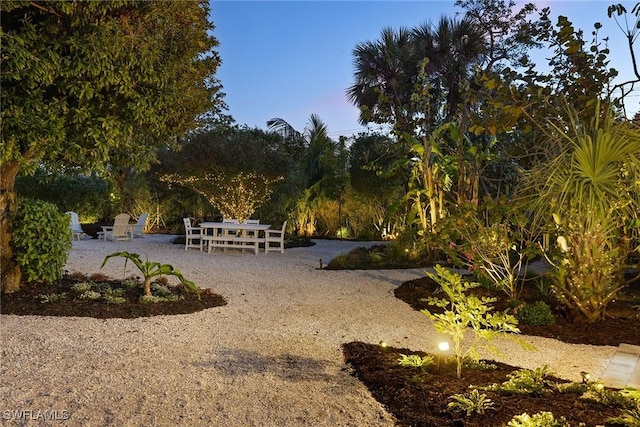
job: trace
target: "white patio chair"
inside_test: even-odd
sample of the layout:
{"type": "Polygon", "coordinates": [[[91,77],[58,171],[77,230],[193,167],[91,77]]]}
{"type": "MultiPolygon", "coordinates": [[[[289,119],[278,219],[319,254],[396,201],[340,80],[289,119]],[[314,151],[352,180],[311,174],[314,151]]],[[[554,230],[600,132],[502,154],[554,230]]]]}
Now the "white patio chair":
{"type": "Polygon", "coordinates": [[[144,230],[146,223],[148,215],[147,213],[142,213],[139,217],[136,224],[134,225],[133,226],[132,233],[132,237],[143,237],[144,233],[144,230]]]}
{"type": "Polygon", "coordinates": [[[280,253],[284,253],[284,240],[287,222],[286,220],[283,225],[281,230],[273,230],[269,229],[265,231],[265,253],[268,253],[270,251],[280,251],[280,253]],[[270,245],[275,243],[275,246],[270,245]]]}
{"type": "Polygon", "coordinates": [[[76,238],[79,242],[83,236],[88,236],[83,230],[79,221],[78,213],[71,211],[65,213],[70,216],[70,230],[72,235],[72,239],[76,238]]]}
{"type": "Polygon", "coordinates": [[[190,218],[183,218],[184,225],[185,229],[185,250],[188,250],[190,248],[194,248],[198,249],[202,251],[203,247],[202,228],[198,227],[192,227],[190,218]]]}
{"type": "Polygon", "coordinates": [[[98,237],[106,241],[107,239],[112,240],[130,240],[132,237],[132,227],[129,223],[130,215],[126,213],[121,213],[116,216],[114,222],[113,226],[103,226],[102,229],[103,231],[98,233],[98,237]]]}

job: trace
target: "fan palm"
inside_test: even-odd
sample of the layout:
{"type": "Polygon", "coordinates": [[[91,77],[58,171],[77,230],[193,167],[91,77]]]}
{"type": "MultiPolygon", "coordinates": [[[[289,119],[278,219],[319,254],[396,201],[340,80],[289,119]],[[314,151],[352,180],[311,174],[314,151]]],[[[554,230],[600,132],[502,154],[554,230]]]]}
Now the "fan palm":
{"type": "MultiPolygon", "coordinates": [[[[535,196],[533,206],[539,217],[547,217],[550,212],[557,227],[559,245],[561,250],[554,274],[556,293],[573,313],[575,318],[591,322],[601,317],[608,303],[613,300],[623,284],[621,279],[624,265],[629,251],[629,237],[625,231],[626,225],[637,216],[640,209],[638,197],[640,190],[640,130],[623,121],[617,121],[608,109],[589,123],[583,123],[578,112],[568,107],[570,121],[563,126],[548,122],[553,132],[548,134],[560,151],[557,157],[533,170],[528,177],[528,188],[535,196]]],[[[598,105],[594,111],[601,111],[598,105]]]]}
{"type": "Polygon", "coordinates": [[[355,73],[355,82],[347,91],[347,98],[360,108],[360,123],[365,124],[371,122],[385,124],[393,121],[397,129],[406,130],[405,124],[409,122],[413,114],[408,108],[410,99],[414,89],[414,80],[417,73],[417,61],[413,54],[412,35],[409,29],[402,27],[397,30],[386,28],[382,30],[380,40],[373,42],[366,42],[357,44],[353,52],[355,73]]]}

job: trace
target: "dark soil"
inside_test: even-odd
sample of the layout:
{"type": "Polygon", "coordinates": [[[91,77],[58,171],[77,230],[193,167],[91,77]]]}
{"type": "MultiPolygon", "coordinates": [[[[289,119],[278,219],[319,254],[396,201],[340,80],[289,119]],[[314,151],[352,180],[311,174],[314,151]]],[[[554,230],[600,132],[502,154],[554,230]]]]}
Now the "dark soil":
{"type": "MultiPolygon", "coordinates": [[[[563,416],[572,427],[582,422],[586,426],[606,425],[611,426],[618,425],[605,420],[620,415],[625,407],[581,398],[581,393],[561,393],[549,387],[544,394],[503,394],[493,391],[481,391],[495,404],[483,414],[452,413],[446,409],[451,395],[468,393],[471,386],[485,386],[506,381],[507,375],[519,368],[494,362],[498,369],[488,371],[469,368],[463,370],[463,377],[457,380],[454,366],[443,362],[440,367],[432,367],[425,373],[416,368],[399,366],[400,354],[427,354],[407,349],[397,349],[370,344],[355,342],[343,345],[345,360],[352,368],[355,376],[366,385],[374,397],[394,415],[401,426],[504,426],[515,416],[524,413],[531,415],[544,411],[553,413],[556,420],[563,416]]],[[[609,304],[605,318],[594,324],[573,322],[563,306],[550,295],[544,294],[530,281],[523,289],[518,300],[528,303],[543,301],[548,304],[555,316],[555,323],[545,326],[530,326],[522,323],[518,326],[523,334],[548,337],[571,343],[618,346],[621,342],[640,346],[640,283],[636,281],[626,288],[615,301],[609,304]]],[[[423,299],[433,295],[438,296],[439,285],[430,278],[426,277],[405,283],[395,290],[395,296],[418,310],[425,309],[435,312],[423,299]]],[[[474,288],[474,293],[480,296],[496,297],[495,310],[508,310],[506,294],[483,287],[474,288]]]]}
{"type": "Polygon", "coordinates": [[[226,305],[224,298],[206,289],[199,290],[199,295],[185,291],[180,287],[168,287],[172,294],[182,297],[179,301],[144,303],[139,301],[143,293],[141,282],[136,287],[124,286],[122,281],[111,280],[101,275],[95,275],[88,278],[78,273],[71,276],[66,276],[52,284],[37,284],[31,283],[23,285],[19,291],[11,294],[3,294],[0,306],[0,314],[26,315],[91,317],[104,319],[109,318],[132,318],[162,315],[188,314],[210,308],[226,305]],[[72,289],[72,285],[88,281],[94,282],[93,291],[104,290],[108,287],[112,289],[122,289],[122,297],[125,301],[121,303],[108,303],[104,297],[97,300],[91,301],[80,298],[80,293],[72,289]],[[46,295],[50,300],[52,295],[65,295],[57,301],[45,302],[46,295]]]}
{"type": "MultiPolygon", "coordinates": [[[[365,384],[375,398],[395,416],[399,426],[426,427],[463,426],[485,426],[489,427],[504,426],[515,416],[527,412],[530,416],[543,411],[552,412],[555,418],[565,417],[571,426],[577,426],[582,422],[586,426],[604,425],[606,420],[620,415],[624,407],[605,404],[581,398],[581,393],[555,392],[551,384],[547,386],[544,393],[528,394],[505,394],[495,391],[479,391],[493,402],[493,406],[485,411],[484,415],[473,413],[468,416],[463,412],[448,412],[447,407],[451,395],[469,393],[470,385],[485,386],[502,383],[507,380],[507,375],[518,368],[495,362],[489,362],[496,366],[496,370],[463,369],[462,378],[457,380],[454,364],[443,362],[430,366],[425,373],[418,368],[401,366],[398,362],[400,354],[425,356],[425,353],[358,342],[343,345],[344,357],[356,377],[365,384]]],[[[546,377],[549,382],[566,382],[550,377],[546,377]]],[[[617,424],[606,424],[611,427],[617,424]]]]}
{"type": "MultiPolygon", "coordinates": [[[[550,306],[555,316],[555,321],[552,325],[544,326],[530,326],[521,322],[518,326],[523,334],[553,338],[569,343],[617,346],[621,343],[640,345],[640,282],[636,281],[627,287],[619,294],[617,299],[608,305],[605,318],[593,324],[574,322],[562,305],[551,296],[542,294],[532,282],[528,282],[523,288],[519,300],[529,303],[537,301],[544,301],[550,306]]],[[[404,283],[394,291],[396,297],[404,301],[417,310],[425,309],[434,310],[423,299],[433,295],[438,291],[439,285],[427,276],[416,280],[404,283]]],[[[476,294],[485,296],[496,297],[498,301],[493,304],[496,310],[508,310],[506,294],[496,291],[492,291],[484,287],[474,288],[476,294]]]]}

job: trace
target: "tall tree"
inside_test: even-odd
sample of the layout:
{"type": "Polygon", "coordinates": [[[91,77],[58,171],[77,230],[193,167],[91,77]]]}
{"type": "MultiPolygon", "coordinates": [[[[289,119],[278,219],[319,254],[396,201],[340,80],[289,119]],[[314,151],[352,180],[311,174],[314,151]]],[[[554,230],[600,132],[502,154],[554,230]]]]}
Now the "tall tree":
{"type": "Polygon", "coordinates": [[[148,148],[175,144],[176,138],[194,126],[199,115],[222,106],[220,86],[214,75],[221,60],[214,48],[219,44],[211,33],[213,26],[208,20],[209,4],[205,1],[190,2],[138,1],[117,0],[108,2],[29,1],[4,1],[0,13],[2,45],[1,105],[2,139],[0,146],[0,185],[1,290],[9,293],[20,287],[21,273],[14,259],[11,244],[11,219],[14,209],[14,182],[19,170],[28,173],[43,164],[53,169],[105,170],[113,159],[135,159],[135,163],[121,164],[116,168],[134,167],[145,170],[153,160],[155,151],[148,148]]]}
{"type": "Polygon", "coordinates": [[[414,82],[417,72],[418,60],[414,54],[415,50],[412,41],[412,32],[406,28],[395,30],[391,28],[384,28],[378,41],[369,41],[357,44],[353,51],[355,74],[355,83],[347,89],[347,96],[360,110],[359,120],[363,124],[369,123],[392,124],[398,133],[407,132],[412,133],[415,127],[414,122],[415,111],[411,109],[410,99],[414,89],[414,82]]]}
{"type": "Polygon", "coordinates": [[[269,128],[282,134],[302,140],[305,148],[305,153],[303,157],[301,171],[306,188],[312,188],[322,181],[325,181],[334,172],[327,157],[332,157],[335,153],[337,147],[335,142],[329,138],[327,127],[317,114],[312,114],[307,125],[302,133],[297,131],[287,122],[280,118],[275,118],[268,121],[267,124],[269,128]]]}
{"type": "Polygon", "coordinates": [[[525,47],[534,45],[532,26],[526,19],[536,8],[528,3],[516,12],[514,1],[492,0],[461,0],[455,4],[467,10],[460,19],[443,17],[435,24],[427,23],[412,30],[384,30],[380,41],[361,43],[354,49],[355,83],[347,91],[348,98],[360,108],[360,121],[391,124],[408,151],[416,147],[414,138],[423,145],[420,156],[422,160],[423,181],[431,210],[431,223],[435,224],[438,219],[436,212],[442,212],[433,170],[434,154],[438,150],[456,158],[457,170],[456,202],[477,201],[481,163],[474,157],[470,163],[468,157],[486,150],[473,148],[474,141],[467,132],[477,121],[475,117],[483,100],[479,86],[474,85],[475,77],[479,71],[504,67],[511,62],[528,63],[525,47]],[[432,133],[446,122],[452,122],[456,131],[434,137],[432,133]]]}

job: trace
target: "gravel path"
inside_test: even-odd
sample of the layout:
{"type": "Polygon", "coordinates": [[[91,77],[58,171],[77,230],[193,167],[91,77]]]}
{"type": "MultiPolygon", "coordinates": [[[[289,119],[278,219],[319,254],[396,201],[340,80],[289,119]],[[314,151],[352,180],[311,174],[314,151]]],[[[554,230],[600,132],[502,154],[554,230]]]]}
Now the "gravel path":
{"type": "MultiPolygon", "coordinates": [[[[430,320],[393,296],[393,289],[405,281],[424,276],[423,270],[339,271],[317,270],[321,259],[325,262],[363,243],[318,240],[314,247],[289,249],[283,254],[202,253],[169,243],[170,236],[149,236],[130,242],[103,242],[95,240],[74,241],[67,265],[68,271],[98,272],[104,255],[123,250],[139,253],[150,260],[173,264],[200,287],[209,288],[224,296],[229,305],[187,315],[132,319],[63,318],[1,315],[0,397],[3,425],[126,426],[394,426],[394,419],[349,372],[341,356],[341,344],[352,341],[375,343],[383,340],[392,346],[435,352],[438,338],[430,320]]],[[[578,381],[580,370],[601,374],[616,348],[570,345],[546,338],[524,337],[540,351],[526,351],[509,341],[497,343],[505,356],[489,358],[533,369],[546,364],[561,377],[578,381]]],[[[103,271],[115,278],[123,276],[123,260],[113,258],[103,271]]]]}

